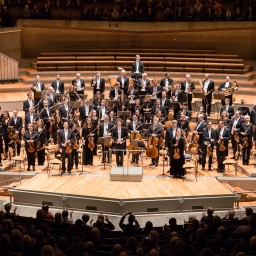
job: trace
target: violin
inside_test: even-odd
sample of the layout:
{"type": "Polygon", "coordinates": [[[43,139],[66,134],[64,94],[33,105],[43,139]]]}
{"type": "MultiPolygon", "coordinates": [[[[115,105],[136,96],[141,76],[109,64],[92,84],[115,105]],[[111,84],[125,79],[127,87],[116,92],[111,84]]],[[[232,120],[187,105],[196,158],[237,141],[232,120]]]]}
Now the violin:
{"type": "Polygon", "coordinates": [[[66,146],[65,151],[68,155],[69,154],[71,153],[73,149],[72,150],[71,143],[69,142],[64,145],[66,146]]]}
{"type": "Polygon", "coordinates": [[[179,148],[175,148],[174,151],[173,158],[177,160],[180,159],[180,149],[179,148]]]}
{"type": "MultiPolygon", "coordinates": [[[[112,140],[111,136],[106,136],[110,138],[109,141],[104,145],[107,147],[111,147],[113,143],[113,138],[112,140]]],[[[109,130],[106,132],[108,133],[116,126],[114,126],[109,130]]]]}
{"type": "Polygon", "coordinates": [[[95,138],[90,136],[88,139],[88,147],[92,152],[94,148],[95,146],[94,139],[95,138]]]}
{"type": "Polygon", "coordinates": [[[35,150],[34,146],[34,142],[28,142],[28,151],[29,153],[33,153],[35,150]]]}
{"type": "Polygon", "coordinates": [[[78,149],[79,147],[79,139],[75,139],[74,144],[73,142],[73,147],[74,149],[78,149]]]}
{"type": "Polygon", "coordinates": [[[242,146],[246,148],[249,146],[248,137],[244,137],[243,140],[242,146]]]}
{"type": "Polygon", "coordinates": [[[221,151],[225,151],[226,149],[226,147],[224,145],[224,141],[222,138],[219,142],[220,145],[219,150],[221,151]]]}
{"type": "Polygon", "coordinates": [[[193,134],[192,141],[189,145],[188,148],[189,152],[193,154],[195,153],[193,152],[197,152],[199,144],[198,145],[199,138],[200,140],[200,135],[198,134],[193,134]]]}

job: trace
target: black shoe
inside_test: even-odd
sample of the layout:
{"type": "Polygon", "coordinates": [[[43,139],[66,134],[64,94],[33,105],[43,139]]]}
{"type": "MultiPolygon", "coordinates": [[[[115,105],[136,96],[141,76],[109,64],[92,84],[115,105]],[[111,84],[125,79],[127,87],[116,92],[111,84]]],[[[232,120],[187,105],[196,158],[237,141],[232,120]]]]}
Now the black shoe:
{"type": "Polygon", "coordinates": [[[35,171],[35,167],[34,165],[32,170],[35,171]]]}
{"type": "Polygon", "coordinates": [[[0,163],[0,167],[2,167],[2,163],[0,163]]]}
{"type": "Polygon", "coordinates": [[[156,168],[158,165],[158,163],[155,163],[156,168]]]}
{"type": "Polygon", "coordinates": [[[205,167],[203,165],[202,170],[205,170],[205,167]]]}
{"type": "Polygon", "coordinates": [[[152,162],[149,166],[152,166],[156,164],[152,162]]]}
{"type": "Polygon", "coordinates": [[[27,168],[27,171],[30,171],[30,168],[27,168]]]}
{"type": "Polygon", "coordinates": [[[211,167],[208,167],[209,172],[211,169],[212,171],[211,167]]]}
{"type": "Polygon", "coordinates": [[[169,173],[170,173],[170,169],[166,172],[169,173]]]}
{"type": "Polygon", "coordinates": [[[69,173],[67,174],[71,174],[71,170],[67,172],[69,173]]]}
{"type": "Polygon", "coordinates": [[[76,169],[78,169],[78,165],[76,165],[76,169]]]}
{"type": "Polygon", "coordinates": [[[130,164],[134,163],[136,162],[132,160],[130,163],[132,163],[130,164]]]}

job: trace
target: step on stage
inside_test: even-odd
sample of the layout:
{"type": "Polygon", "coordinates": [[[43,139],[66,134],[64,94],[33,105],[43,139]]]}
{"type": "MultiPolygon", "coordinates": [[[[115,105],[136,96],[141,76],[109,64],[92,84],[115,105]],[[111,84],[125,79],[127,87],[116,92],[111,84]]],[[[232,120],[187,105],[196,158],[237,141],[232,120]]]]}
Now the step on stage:
{"type": "Polygon", "coordinates": [[[233,208],[234,202],[238,200],[238,197],[227,189],[219,182],[214,178],[200,178],[197,183],[194,179],[187,180],[164,178],[146,177],[140,182],[110,181],[110,176],[95,176],[91,175],[81,176],[50,176],[49,178],[45,175],[41,174],[23,182],[13,190],[14,199],[14,203],[18,205],[27,205],[40,206],[45,202],[54,207],[59,208],[65,207],[76,210],[85,211],[102,212],[114,214],[122,214],[123,212],[130,211],[137,214],[174,212],[206,209],[209,205],[217,209],[228,209],[233,208]]]}

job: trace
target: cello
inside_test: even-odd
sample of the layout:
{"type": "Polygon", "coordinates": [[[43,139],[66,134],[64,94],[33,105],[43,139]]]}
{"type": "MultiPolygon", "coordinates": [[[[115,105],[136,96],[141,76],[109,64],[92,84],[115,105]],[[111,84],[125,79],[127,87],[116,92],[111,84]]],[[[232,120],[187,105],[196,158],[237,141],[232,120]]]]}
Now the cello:
{"type": "MultiPolygon", "coordinates": [[[[158,138],[154,136],[151,136],[148,138],[146,152],[146,156],[152,158],[156,158],[158,155],[159,154],[158,149],[159,140],[158,138]]],[[[160,130],[162,130],[162,126],[161,128],[154,132],[152,135],[159,131],[160,130]]]]}
{"type": "MultiPolygon", "coordinates": [[[[142,138],[141,134],[137,133],[133,131],[132,131],[130,135],[130,140],[132,141],[136,140],[134,141],[138,141],[142,139],[142,138]]],[[[128,147],[128,151],[132,151],[132,152],[130,153],[135,154],[139,153],[137,151],[133,151],[134,150],[139,150],[142,148],[140,147],[135,147],[131,144],[133,143],[131,142],[128,147]]],[[[141,124],[140,125],[136,127],[135,131],[137,131],[138,128],[143,125],[143,123],[141,124]]]]}

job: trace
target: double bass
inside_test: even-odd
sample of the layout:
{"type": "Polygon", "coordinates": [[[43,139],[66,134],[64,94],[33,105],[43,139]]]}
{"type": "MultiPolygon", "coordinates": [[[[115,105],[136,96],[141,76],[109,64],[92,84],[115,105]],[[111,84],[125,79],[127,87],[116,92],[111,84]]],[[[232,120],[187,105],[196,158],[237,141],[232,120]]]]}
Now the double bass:
{"type": "MultiPolygon", "coordinates": [[[[147,141],[146,156],[152,158],[156,158],[158,155],[159,154],[158,149],[159,140],[158,138],[154,136],[150,136],[147,141]]],[[[160,130],[162,130],[162,126],[161,128],[154,132],[152,135],[159,131],[160,130]]]]}
{"type": "MultiPolygon", "coordinates": [[[[135,140],[136,141],[140,141],[142,138],[141,134],[137,133],[133,131],[132,131],[130,135],[130,139],[131,141],[135,140]]],[[[140,147],[134,147],[131,142],[128,147],[128,151],[133,151],[130,153],[134,154],[136,154],[139,152],[133,150],[139,150],[142,148],[140,147]]],[[[138,126],[137,126],[135,130],[137,131],[138,128],[143,125],[143,123],[141,124],[138,126]]]]}

